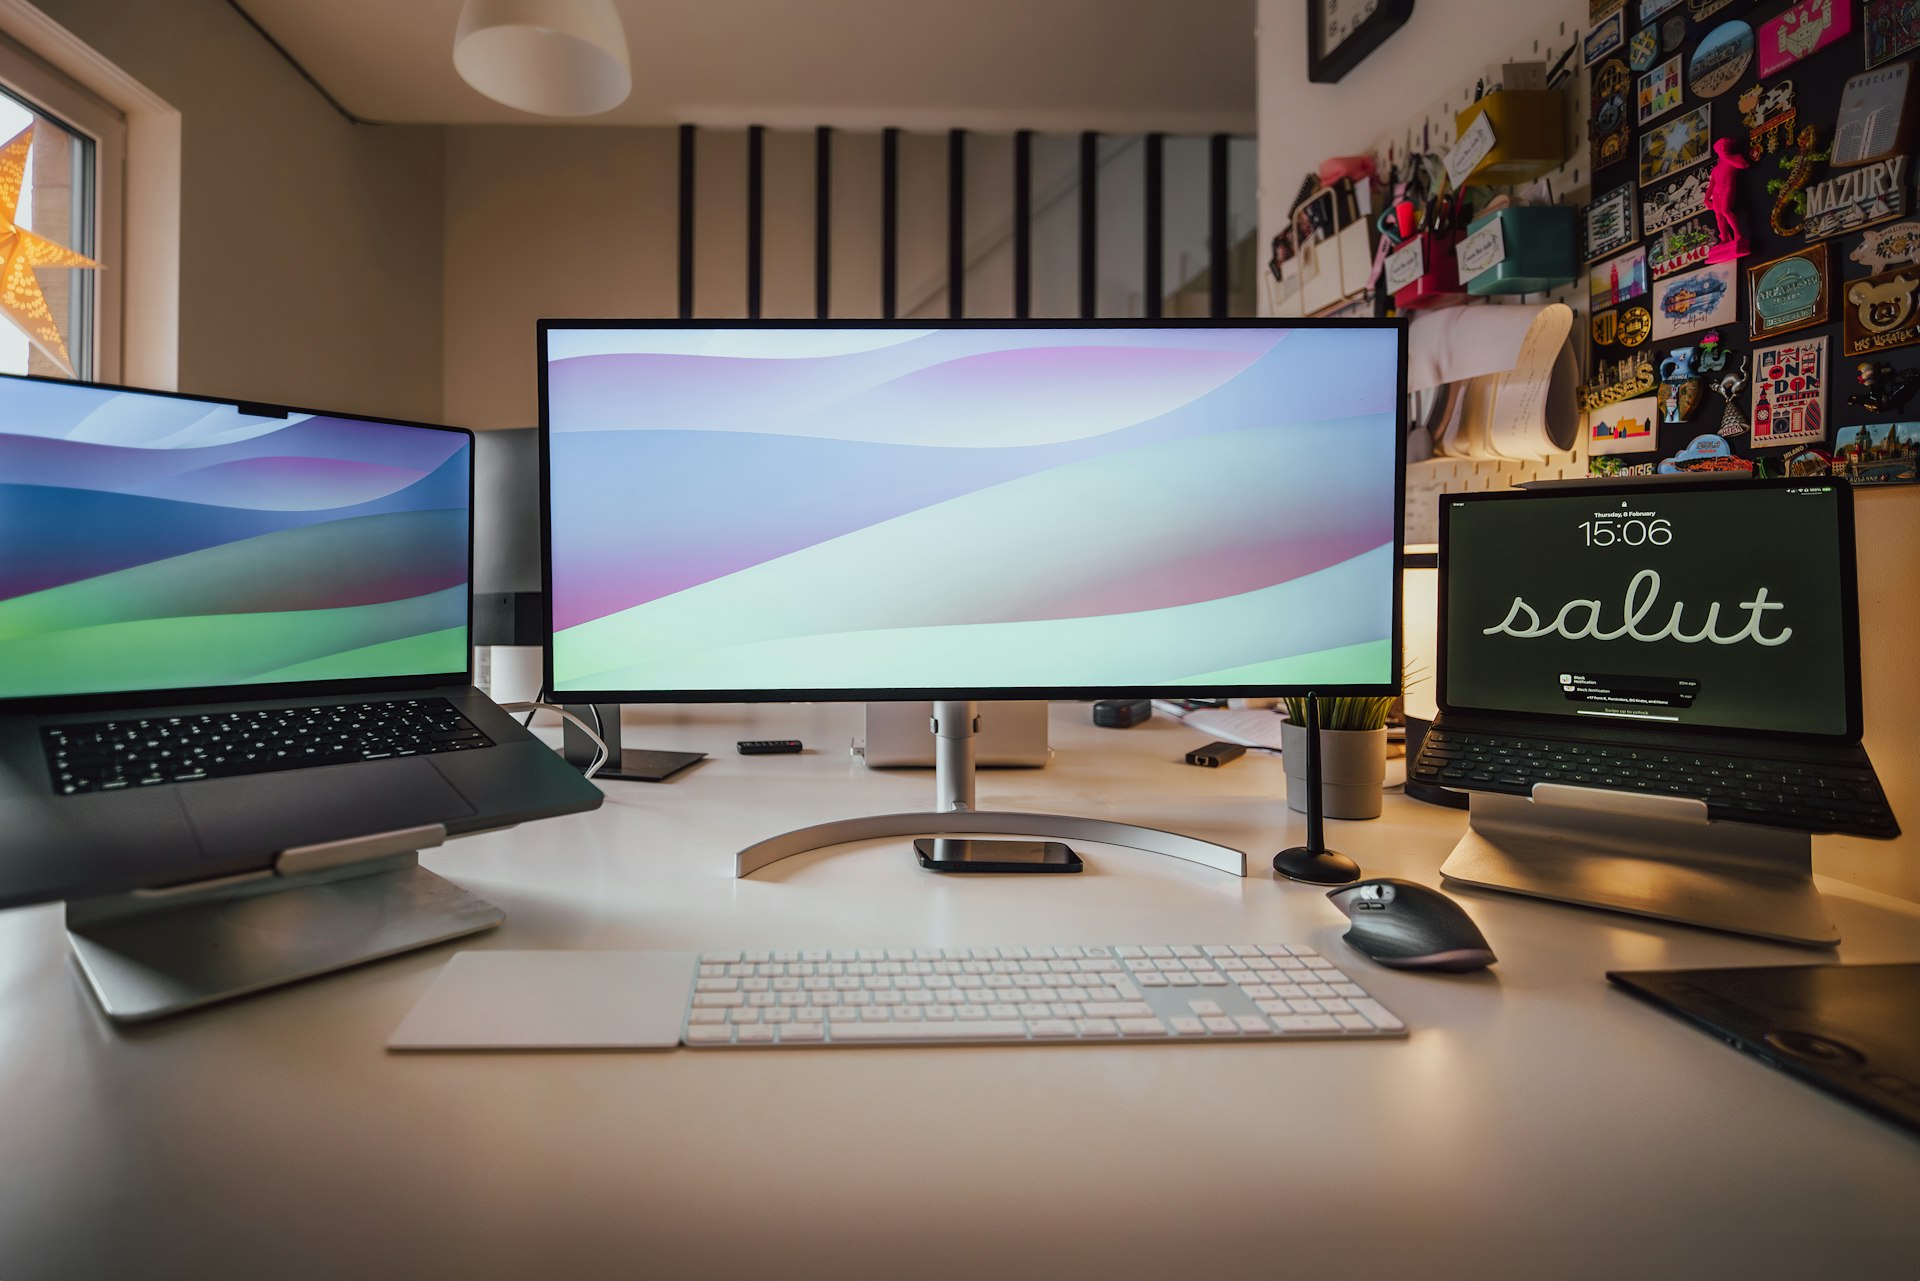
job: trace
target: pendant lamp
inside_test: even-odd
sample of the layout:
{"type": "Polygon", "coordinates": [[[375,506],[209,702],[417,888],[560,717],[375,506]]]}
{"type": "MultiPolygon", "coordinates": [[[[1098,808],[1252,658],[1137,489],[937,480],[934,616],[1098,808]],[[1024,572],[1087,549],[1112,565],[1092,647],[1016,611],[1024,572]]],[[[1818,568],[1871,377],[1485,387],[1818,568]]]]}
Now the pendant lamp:
{"type": "Polygon", "coordinates": [[[624,30],[612,0],[465,0],[455,35],[453,59],[457,72],[471,87],[492,100],[526,112],[549,116],[586,116],[608,111],[626,99],[633,85],[624,30]]]}

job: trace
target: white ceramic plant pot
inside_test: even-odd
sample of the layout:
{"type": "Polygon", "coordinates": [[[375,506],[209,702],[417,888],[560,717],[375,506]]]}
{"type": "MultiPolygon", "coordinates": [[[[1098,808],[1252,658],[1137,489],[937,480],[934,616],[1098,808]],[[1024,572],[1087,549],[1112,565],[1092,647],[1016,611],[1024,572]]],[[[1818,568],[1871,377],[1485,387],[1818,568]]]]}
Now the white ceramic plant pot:
{"type": "MultiPolygon", "coordinates": [[[[1321,783],[1323,816],[1338,819],[1371,819],[1381,815],[1386,755],[1386,728],[1370,730],[1321,730],[1321,783]]],[[[1306,730],[1289,722],[1282,726],[1282,751],[1287,780],[1287,800],[1290,809],[1305,813],[1307,791],[1306,730]]]]}

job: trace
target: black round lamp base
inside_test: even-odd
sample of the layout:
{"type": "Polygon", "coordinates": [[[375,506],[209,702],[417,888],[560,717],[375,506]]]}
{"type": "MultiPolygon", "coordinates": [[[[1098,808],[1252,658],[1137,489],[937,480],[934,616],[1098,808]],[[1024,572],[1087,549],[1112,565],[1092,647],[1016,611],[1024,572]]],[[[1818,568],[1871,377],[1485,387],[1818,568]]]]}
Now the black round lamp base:
{"type": "Polygon", "coordinates": [[[1320,885],[1345,885],[1361,879],[1361,870],[1353,860],[1342,854],[1329,850],[1315,851],[1303,846],[1284,849],[1273,857],[1273,867],[1276,872],[1294,881],[1320,885]]]}

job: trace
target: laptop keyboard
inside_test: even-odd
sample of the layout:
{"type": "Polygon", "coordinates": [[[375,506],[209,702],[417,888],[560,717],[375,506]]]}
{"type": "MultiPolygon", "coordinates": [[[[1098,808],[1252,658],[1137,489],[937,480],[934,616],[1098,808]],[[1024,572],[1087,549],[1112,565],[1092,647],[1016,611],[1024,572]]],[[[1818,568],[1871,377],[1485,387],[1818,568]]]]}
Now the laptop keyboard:
{"type": "Polygon", "coordinates": [[[493,742],[444,698],[421,698],[362,703],[230,711],[42,727],[43,744],[56,793],[65,795],[489,747],[493,742]]]}
{"type": "Polygon", "coordinates": [[[1842,832],[1875,837],[1895,836],[1899,828],[1872,771],[1835,763],[1727,756],[1716,753],[1565,741],[1488,732],[1450,729],[1429,731],[1408,774],[1413,781],[1467,790],[1529,795],[1535,782],[1696,798],[1706,801],[1711,818],[1818,832],[1842,832]]]}

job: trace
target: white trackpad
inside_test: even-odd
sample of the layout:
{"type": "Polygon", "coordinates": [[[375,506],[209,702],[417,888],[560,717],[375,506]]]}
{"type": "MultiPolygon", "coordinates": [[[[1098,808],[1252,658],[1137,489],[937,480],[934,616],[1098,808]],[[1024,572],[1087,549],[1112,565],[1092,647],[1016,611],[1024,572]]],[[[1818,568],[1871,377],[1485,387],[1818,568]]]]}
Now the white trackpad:
{"type": "Polygon", "coordinates": [[[471,950],[455,954],[388,1040],[389,1050],[663,1049],[679,1045],[697,959],[694,953],[606,951],[513,951],[471,950]]]}

